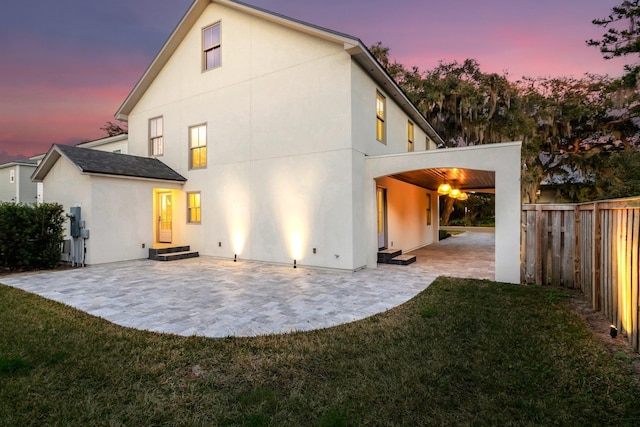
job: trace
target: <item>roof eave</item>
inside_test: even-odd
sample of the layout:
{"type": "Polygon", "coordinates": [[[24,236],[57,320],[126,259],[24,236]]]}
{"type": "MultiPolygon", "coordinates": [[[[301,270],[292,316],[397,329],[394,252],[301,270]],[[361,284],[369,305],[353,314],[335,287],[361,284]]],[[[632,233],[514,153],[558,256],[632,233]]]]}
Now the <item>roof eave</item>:
{"type": "Polygon", "coordinates": [[[183,185],[187,182],[186,178],[180,180],[176,179],[176,180],[171,179],[155,178],[144,177],[127,175],[117,174],[111,174],[101,173],[88,171],[84,171],[80,174],[84,175],[100,177],[136,180],[169,183],[183,185]]]}
{"type": "Polygon", "coordinates": [[[195,23],[200,15],[206,8],[212,0],[195,0],[192,4],[152,62],[133,88],[114,116],[118,120],[127,121],[129,114],[164,66],[175,50],[195,23]]]}

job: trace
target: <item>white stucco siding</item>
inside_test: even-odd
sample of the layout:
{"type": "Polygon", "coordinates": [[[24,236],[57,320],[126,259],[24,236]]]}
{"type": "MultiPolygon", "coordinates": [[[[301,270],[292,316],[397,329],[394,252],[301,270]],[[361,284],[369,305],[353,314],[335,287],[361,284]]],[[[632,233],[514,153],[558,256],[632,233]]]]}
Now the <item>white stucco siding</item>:
{"type": "Polygon", "coordinates": [[[346,150],[297,156],[284,157],[253,162],[251,173],[251,257],[257,260],[292,263],[295,258],[300,264],[340,269],[358,268],[354,264],[353,255],[352,166],[350,151],[346,150]]]}
{"type": "Polygon", "coordinates": [[[93,176],[91,180],[91,218],[87,221],[86,226],[90,233],[86,264],[98,264],[126,260],[148,258],[148,249],[153,245],[153,194],[154,182],[135,180],[93,176]]]}
{"type": "Polygon", "coordinates": [[[434,211],[438,210],[433,208],[435,195],[428,190],[390,178],[386,177],[377,180],[377,185],[386,189],[387,201],[387,231],[389,246],[406,252],[434,243],[434,232],[438,227],[437,215],[434,222],[434,211]],[[428,202],[427,193],[431,193],[432,207],[430,211],[432,218],[431,225],[427,225],[427,212],[428,202]]]}
{"type": "Polygon", "coordinates": [[[359,188],[365,161],[361,159],[357,187],[353,182],[351,139],[351,58],[343,46],[214,4],[208,7],[129,115],[129,153],[148,156],[148,120],[162,115],[164,123],[164,154],[158,158],[188,179],[179,197],[186,214],[186,193],[198,190],[201,194],[201,224],[188,224],[184,215],[179,226],[174,224],[174,235],[202,254],[230,258],[237,253],[240,258],[282,263],[293,262],[294,251],[300,264],[352,270],[366,264],[366,254],[354,251],[353,226],[361,223],[353,213],[354,187],[359,188]],[[205,72],[201,72],[201,29],[216,22],[221,22],[222,67],[205,72]],[[207,124],[207,167],[199,170],[189,170],[189,126],[207,124]]]}
{"type": "MultiPolygon", "coordinates": [[[[314,135],[334,139],[335,132],[328,135],[322,135],[326,130],[350,126],[348,118],[337,117],[334,111],[349,111],[342,109],[340,103],[348,103],[348,77],[344,71],[348,69],[350,58],[341,45],[322,40],[213,3],[204,12],[143,96],[129,116],[130,140],[130,154],[148,155],[148,119],[163,115],[165,122],[165,154],[161,160],[180,171],[183,166],[177,159],[186,159],[187,129],[190,125],[208,122],[218,134],[236,135],[243,129],[252,128],[258,137],[257,147],[262,147],[265,133],[270,143],[283,141],[275,135],[284,125],[292,129],[284,140],[287,145],[295,133],[296,147],[306,144],[304,136],[314,135]],[[221,23],[222,67],[202,72],[202,28],[217,22],[221,23]],[[306,114],[317,120],[318,127],[309,126],[311,122],[306,114]],[[171,152],[172,146],[180,147],[181,154],[171,152]],[[291,102],[295,96],[302,102],[291,102]],[[216,127],[216,118],[222,122],[216,127]]],[[[318,146],[310,141],[306,147],[318,146]]],[[[248,158],[250,152],[246,149],[243,154],[248,158]]],[[[243,160],[236,155],[233,161],[243,160]]],[[[233,142],[241,139],[235,136],[233,142]]]]}
{"type": "Polygon", "coordinates": [[[232,258],[235,254],[246,259],[250,258],[251,250],[249,235],[251,228],[251,206],[249,196],[249,192],[251,188],[250,177],[250,166],[249,162],[243,162],[216,166],[199,174],[194,172],[179,196],[183,202],[185,214],[180,222],[184,225],[178,230],[182,240],[204,255],[228,258],[232,258]],[[200,192],[201,198],[201,220],[200,224],[187,222],[186,213],[186,198],[188,192],[200,192]]]}
{"type": "MultiPolygon", "coordinates": [[[[64,158],[59,158],[44,178],[43,185],[45,189],[44,196],[44,202],[49,203],[58,203],[63,206],[66,214],[70,214],[70,207],[80,207],[81,211],[82,219],[90,223],[91,221],[91,186],[90,177],[86,175],[81,175],[76,167],[64,158]]],[[[65,239],[69,239],[69,220],[65,221],[65,239]]]]}
{"type": "Polygon", "coordinates": [[[404,153],[408,151],[408,122],[411,121],[414,125],[414,151],[422,151],[433,148],[426,145],[426,132],[404,112],[397,103],[394,96],[390,96],[385,87],[379,85],[356,63],[352,62],[351,67],[352,103],[351,107],[353,124],[353,144],[354,148],[368,155],[378,155],[404,153]],[[376,137],[376,93],[381,93],[385,97],[386,115],[385,121],[386,133],[385,142],[378,141],[376,137]]]}

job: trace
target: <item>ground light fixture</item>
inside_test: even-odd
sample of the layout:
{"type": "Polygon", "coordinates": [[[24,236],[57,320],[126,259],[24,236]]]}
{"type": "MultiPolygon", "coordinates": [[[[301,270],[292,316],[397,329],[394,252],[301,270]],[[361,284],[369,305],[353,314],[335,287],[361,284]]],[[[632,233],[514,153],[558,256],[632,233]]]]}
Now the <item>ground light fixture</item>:
{"type": "Polygon", "coordinates": [[[610,335],[614,340],[617,337],[618,331],[615,325],[611,325],[610,328],[610,335]]]}
{"type": "Polygon", "coordinates": [[[295,258],[293,261],[293,268],[296,269],[297,267],[297,262],[295,258]]]}
{"type": "Polygon", "coordinates": [[[237,262],[237,254],[234,254],[234,262],[237,262]]]}

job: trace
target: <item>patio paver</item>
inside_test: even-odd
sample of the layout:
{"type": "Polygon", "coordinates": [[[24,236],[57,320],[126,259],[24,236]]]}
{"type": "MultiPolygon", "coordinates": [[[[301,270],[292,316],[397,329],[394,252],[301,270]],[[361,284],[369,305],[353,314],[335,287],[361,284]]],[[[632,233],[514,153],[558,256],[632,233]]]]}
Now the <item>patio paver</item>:
{"type": "Polygon", "coordinates": [[[494,232],[469,231],[411,253],[417,256],[417,262],[408,266],[379,265],[377,269],[366,269],[356,272],[347,272],[308,268],[300,268],[245,261],[236,262],[205,257],[169,262],[138,260],[52,272],[17,274],[0,278],[0,282],[71,306],[122,326],[186,336],[195,335],[211,337],[250,336],[325,328],[365,318],[404,303],[429,286],[436,277],[441,275],[494,280],[494,232]]]}

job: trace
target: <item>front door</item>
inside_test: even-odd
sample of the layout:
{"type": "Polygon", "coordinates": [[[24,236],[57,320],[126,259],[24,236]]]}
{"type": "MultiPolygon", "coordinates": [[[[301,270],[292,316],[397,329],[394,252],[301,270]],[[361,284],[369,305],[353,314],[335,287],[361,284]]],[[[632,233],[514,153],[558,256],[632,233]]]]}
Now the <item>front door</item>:
{"type": "Polygon", "coordinates": [[[172,197],[171,193],[158,193],[158,242],[163,243],[172,243],[172,197]]]}
{"type": "Polygon", "coordinates": [[[387,239],[386,236],[386,189],[377,186],[377,222],[378,248],[381,249],[386,247],[386,243],[387,239]]]}

